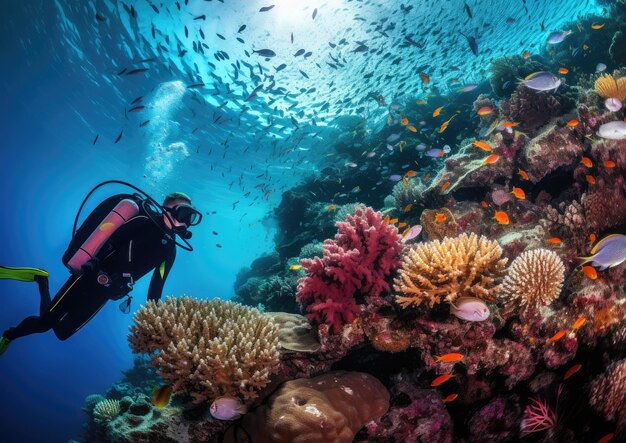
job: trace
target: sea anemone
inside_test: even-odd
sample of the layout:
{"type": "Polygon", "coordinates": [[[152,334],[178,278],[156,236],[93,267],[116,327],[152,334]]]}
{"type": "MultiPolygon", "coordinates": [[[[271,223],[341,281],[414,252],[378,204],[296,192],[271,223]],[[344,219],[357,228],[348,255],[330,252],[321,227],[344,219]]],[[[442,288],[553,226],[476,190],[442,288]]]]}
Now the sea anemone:
{"type": "Polygon", "coordinates": [[[524,315],[537,310],[541,306],[548,305],[559,296],[564,279],[565,268],[563,262],[555,252],[545,249],[535,249],[537,250],[526,251],[516,258],[511,264],[502,285],[503,295],[513,305],[520,308],[524,315]]]}

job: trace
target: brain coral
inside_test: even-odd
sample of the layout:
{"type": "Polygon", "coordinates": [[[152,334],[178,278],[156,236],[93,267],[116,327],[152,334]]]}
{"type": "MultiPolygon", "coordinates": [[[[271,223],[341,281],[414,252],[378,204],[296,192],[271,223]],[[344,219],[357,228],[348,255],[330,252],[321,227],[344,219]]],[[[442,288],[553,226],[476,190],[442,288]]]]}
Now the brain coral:
{"type": "Polygon", "coordinates": [[[626,437],[626,359],[622,359],[609,365],[604,373],[599,376],[593,383],[591,387],[590,402],[592,406],[608,420],[617,420],[617,425],[616,436],[621,437],[626,437]]]}
{"type": "Polygon", "coordinates": [[[471,296],[483,299],[492,299],[499,290],[496,280],[503,272],[507,259],[501,258],[502,250],[498,243],[472,233],[468,237],[465,233],[458,237],[418,244],[407,252],[403,260],[398,278],[394,280],[394,287],[397,293],[396,300],[403,308],[413,305],[418,306],[425,300],[430,307],[443,301],[452,302],[457,298],[463,296],[471,296]]]}
{"type": "MultiPolygon", "coordinates": [[[[321,442],[348,443],[352,442],[357,432],[367,423],[382,416],[389,408],[389,393],[379,380],[366,373],[336,371],[308,379],[299,379],[285,382],[269,399],[266,404],[245,415],[240,425],[248,435],[254,435],[254,443],[317,443],[321,442]]],[[[226,435],[224,441],[229,442],[239,441],[240,428],[231,428],[226,435]]]]}
{"type": "Polygon", "coordinates": [[[543,248],[524,252],[512,262],[502,284],[503,296],[512,304],[520,308],[523,314],[533,312],[540,307],[549,304],[559,296],[564,279],[565,268],[563,262],[555,252],[543,248]]]}
{"type": "Polygon", "coordinates": [[[106,400],[99,401],[95,406],[93,410],[94,422],[101,424],[106,424],[116,418],[121,412],[120,401],[116,400],[104,399],[106,400]]]}
{"type": "Polygon", "coordinates": [[[217,299],[211,300],[199,300],[189,297],[169,297],[163,302],[149,302],[134,315],[135,324],[130,327],[129,343],[135,353],[148,353],[151,359],[149,365],[156,366],[158,374],[166,381],[173,384],[173,391],[187,393],[198,403],[221,396],[241,395],[247,399],[256,397],[256,390],[267,385],[270,375],[279,369],[278,328],[271,319],[256,309],[217,299]]]}

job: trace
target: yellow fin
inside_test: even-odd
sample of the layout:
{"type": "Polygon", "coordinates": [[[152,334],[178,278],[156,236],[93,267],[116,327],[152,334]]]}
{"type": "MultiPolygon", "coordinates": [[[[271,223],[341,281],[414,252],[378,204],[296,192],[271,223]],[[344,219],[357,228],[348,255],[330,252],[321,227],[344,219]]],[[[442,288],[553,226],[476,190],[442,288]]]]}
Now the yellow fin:
{"type": "Polygon", "coordinates": [[[609,238],[617,236],[623,236],[623,234],[610,234],[602,239],[595,245],[594,246],[591,251],[592,254],[595,254],[598,248],[599,247],[605,243],[609,238]]]}

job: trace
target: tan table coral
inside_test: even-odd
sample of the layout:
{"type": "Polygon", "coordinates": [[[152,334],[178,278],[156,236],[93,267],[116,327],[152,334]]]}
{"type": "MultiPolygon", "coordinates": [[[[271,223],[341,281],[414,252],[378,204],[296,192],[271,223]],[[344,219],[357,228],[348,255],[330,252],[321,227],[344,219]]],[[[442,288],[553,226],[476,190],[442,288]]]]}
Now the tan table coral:
{"type": "Polygon", "coordinates": [[[443,301],[452,302],[458,297],[469,296],[489,300],[494,298],[501,286],[495,281],[502,275],[507,259],[501,258],[502,250],[498,243],[472,233],[468,235],[464,233],[458,237],[418,244],[407,252],[403,260],[398,278],[394,279],[394,288],[397,293],[396,300],[402,307],[418,306],[425,301],[431,309],[435,304],[443,301]]]}
{"type": "Polygon", "coordinates": [[[135,324],[130,327],[129,341],[133,352],[150,354],[151,363],[166,382],[172,383],[174,393],[182,392],[191,395],[196,403],[212,400],[220,396],[231,396],[240,395],[246,399],[254,398],[258,389],[265,387],[269,382],[270,375],[279,370],[278,327],[271,319],[256,309],[217,299],[211,300],[200,300],[189,297],[169,297],[163,302],[149,302],[134,315],[135,324]]]}
{"type": "Polygon", "coordinates": [[[368,374],[356,372],[337,371],[309,379],[299,379],[286,382],[270,397],[266,404],[245,415],[240,424],[230,428],[225,437],[223,442],[247,441],[238,439],[246,435],[253,436],[255,443],[351,443],[358,431],[367,423],[382,416],[389,408],[389,393],[379,380],[368,374]]]}

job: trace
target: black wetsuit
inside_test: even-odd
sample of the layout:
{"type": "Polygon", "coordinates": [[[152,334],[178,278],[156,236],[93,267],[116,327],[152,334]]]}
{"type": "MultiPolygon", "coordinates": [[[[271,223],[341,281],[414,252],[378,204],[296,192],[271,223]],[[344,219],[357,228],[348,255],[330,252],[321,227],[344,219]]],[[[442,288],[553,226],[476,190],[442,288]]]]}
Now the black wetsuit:
{"type": "Polygon", "coordinates": [[[118,202],[125,198],[130,198],[136,201],[140,208],[139,214],[128,220],[115,231],[98,252],[92,268],[83,266],[83,272],[70,276],[51,301],[46,277],[37,277],[41,298],[40,315],[26,318],[16,327],[10,328],[2,334],[10,340],[30,334],[43,332],[53,329],[56,336],[62,340],[69,338],[90,320],[108,301],[122,298],[132,290],[132,283],[154,269],[148,292],[147,300],[160,300],[164,283],[175,259],[176,247],[173,234],[168,237],[162,215],[153,215],[153,219],[162,226],[163,231],[149,218],[137,197],[126,194],[119,194],[106,199],[85,220],[74,237],[63,257],[63,263],[66,264],[83,242],[100,224],[118,202]]]}

